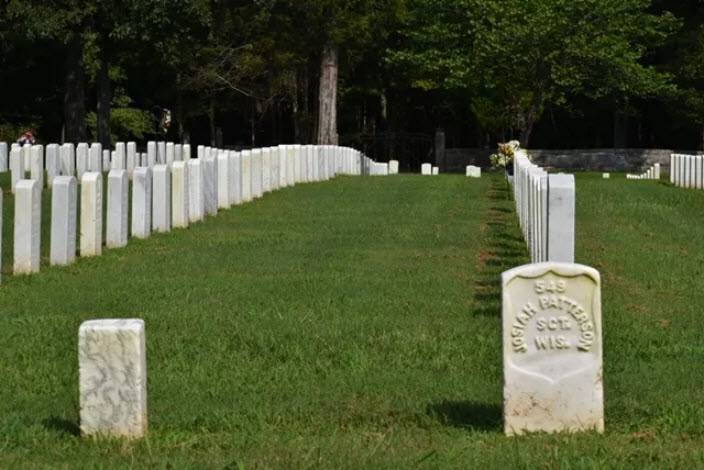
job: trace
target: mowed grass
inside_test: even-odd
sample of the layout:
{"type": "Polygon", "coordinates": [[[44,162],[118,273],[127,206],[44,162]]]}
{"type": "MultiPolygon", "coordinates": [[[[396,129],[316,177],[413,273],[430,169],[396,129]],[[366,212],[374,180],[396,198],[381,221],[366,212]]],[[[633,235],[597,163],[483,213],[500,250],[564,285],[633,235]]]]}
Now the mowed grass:
{"type": "MultiPolygon", "coordinates": [[[[0,298],[0,467],[131,468],[596,468],[650,467],[689,468],[704,466],[704,425],[703,256],[698,246],[704,242],[704,194],[650,182],[602,181],[591,175],[578,175],[578,260],[599,268],[604,280],[606,434],[546,435],[507,438],[502,435],[501,405],[500,272],[528,261],[503,178],[490,174],[477,181],[462,176],[365,178],[343,177],[333,181],[285,189],[182,230],[143,241],[131,239],[129,246],[61,269],[44,266],[38,276],[12,278],[4,267],[0,298]],[[136,441],[82,439],[78,434],[77,330],[84,319],[139,316],[147,324],[149,437],[136,441]]],[[[4,194],[3,263],[8,267],[12,197],[4,194]]],[[[45,195],[43,246],[48,247],[48,199],[45,195]]]]}

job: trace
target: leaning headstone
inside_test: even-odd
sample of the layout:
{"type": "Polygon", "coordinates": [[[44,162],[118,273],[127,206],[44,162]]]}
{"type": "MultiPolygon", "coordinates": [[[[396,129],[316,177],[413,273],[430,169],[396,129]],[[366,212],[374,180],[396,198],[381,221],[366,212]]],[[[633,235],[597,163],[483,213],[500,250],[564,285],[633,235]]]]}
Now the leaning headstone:
{"type": "Polygon", "coordinates": [[[127,170],[119,169],[113,169],[108,173],[107,210],[107,220],[106,245],[109,249],[127,246],[128,238],[129,182],[127,170]]]}
{"type": "Polygon", "coordinates": [[[134,438],[146,436],[147,430],[147,379],[145,333],[144,321],[138,319],[112,319],[108,320],[93,320],[82,323],[79,330],[78,350],[79,354],[79,383],[80,425],[81,433],[86,436],[130,437],[134,438]]]}
{"type": "Polygon", "coordinates": [[[80,255],[83,257],[100,256],[102,252],[102,211],[103,207],[102,174],[98,172],[86,172],[83,177],[81,188],[80,231],[80,255]]]}
{"type": "Polygon", "coordinates": [[[41,190],[37,181],[23,179],[18,181],[15,187],[14,246],[14,274],[19,275],[37,273],[40,269],[41,218],[41,190]]]}
{"type": "Polygon", "coordinates": [[[243,202],[248,202],[252,201],[251,168],[251,152],[248,150],[243,150],[241,153],[241,166],[242,170],[241,175],[242,199],[243,202]]]}
{"type": "Polygon", "coordinates": [[[231,177],[229,152],[223,151],[217,157],[217,166],[218,164],[217,176],[218,180],[217,185],[217,192],[218,207],[222,209],[229,209],[231,205],[231,201],[230,190],[231,190],[230,177],[231,177]]]}
{"type": "Polygon", "coordinates": [[[432,175],[432,165],[428,163],[424,163],[421,167],[421,174],[424,175],[432,175]]]}
{"type": "Polygon", "coordinates": [[[518,267],[502,274],[503,302],[504,410],[504,428],[506,434],[511,435],[540,431],[546,432],[604,430],[602,362],[602,340],[600,278],[598,271],[586,266],[574,264],[549,262],[518,267]]]}
{"type": "Polygon", "coordinates": [[[76,179],[71,176],[57,176],[54,181],[52,192],[51,234],[50,249],[50,265],[68,265],[74,262],[76,253],[77,203],[77,186],[76,179]]]}
{"type": "Polygon", "coordinates": [[[172,184],[172,223],[174,228],[184,228],[188,226],[189,220],[188,183],[188,176],[187,167],[188,163],[183,161],[175,161],[171,168],[172,184]]]}
{"type": "Polygon", "coordinates": [[[189,212],[189,222],[195,222],[203,220],[205,212],[204,193],[203,186],[204,182],[203,167],[203,159],[192,159],[188,161],[188,190],[189,212]]]}
{"type": "Polygon", "coordinates": [[[30,150],[30,157],[29,161],[30,169],[31,179],[35,180],[39,183],[39,187],[43,189],[44,183],[44,173],[43,150],[43,146],[39,145],[34,145],[30,150]]]}
{"type": "Polygon", "coordinates": [[[152,186],[152,170],[148,167],[139,167],[134,170],[133,176],[132,201],[132,230],[131,232],[133,237],[145,239],[151,237],[151,230],[152,216],[151,212],[152,206],[151,196],[152,186]]]}
{"type": "Polygon", "coordinates": [[[152,200],[153,230],[156,232],[165,233],[171,231],[171,173],[168,165],[160,164],[154,167],[152,178],[153,178],[152,200]]]}
{"type": "Polygon", "coordinates": [[[53,186],[53,181],[60,173],[59,169],[60,167],[60,149],[58,144],[49,144],[46,148],[46,159],[45,164],[47,179],[47,186],[51,189],[53,186]]]}
{"type": "Polygon", "coordinates": [[[9,153],[8,146],[7,142],[0,142],[0,172],[7,172],[9,167],[8,168],[9,161],[8,163],[9,153]]]}
{"type": "Polygon", "coordinates": [[[548,182],[548,237],[547,246],[548,254],[547,261],[574,263],[575,233],[575,182],[574,175],[562,174],[550,174],[548,182]]]}

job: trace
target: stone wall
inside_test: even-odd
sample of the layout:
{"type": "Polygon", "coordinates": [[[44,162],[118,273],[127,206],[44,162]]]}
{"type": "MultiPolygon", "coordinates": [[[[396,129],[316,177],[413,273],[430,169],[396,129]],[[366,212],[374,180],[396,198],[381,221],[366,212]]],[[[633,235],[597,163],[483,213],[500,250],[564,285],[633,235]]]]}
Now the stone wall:
{"type": "MultiPolygon", "coordinates": [[[[640,171],[657,163],[669,171],[670,153],[697,154],[702,154],[702,151],[659,149],[581,149],[559,150],[538,150],[528,150],[534,158],[534,162],[542,167],[578,170],[605,171],[640,171]]],[[[446,150],[446,167],[445,172],[464,172],[466,165],[475,165],[485,167],[490,165],[489,160],[490,150],[476,149],[455,148],[446,150]]]]}

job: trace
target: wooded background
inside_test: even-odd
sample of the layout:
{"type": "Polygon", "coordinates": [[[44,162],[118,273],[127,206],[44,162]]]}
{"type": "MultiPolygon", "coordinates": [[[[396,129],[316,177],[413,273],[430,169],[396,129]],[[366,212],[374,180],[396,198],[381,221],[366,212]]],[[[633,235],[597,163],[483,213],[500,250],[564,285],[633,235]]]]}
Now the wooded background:
{"type": "Polygon", "coordinates": [[[0,140],[15,141],[23,130],[34,129],[40,142],[100,140],[105,146],[117,140],[157,139],[164,107],[172,110],[173,122],[166,139],[234,146],[262,146],[283,143],[340,143],[383,153],[426,152],[437,128],[444,128],[448,147],[493,148],[497,142],[519,137],[524,146],[536,148],[596,147],[704,148],[704,4],[697,0],[163,0],[2,0],[0,11],[0,140]]]}

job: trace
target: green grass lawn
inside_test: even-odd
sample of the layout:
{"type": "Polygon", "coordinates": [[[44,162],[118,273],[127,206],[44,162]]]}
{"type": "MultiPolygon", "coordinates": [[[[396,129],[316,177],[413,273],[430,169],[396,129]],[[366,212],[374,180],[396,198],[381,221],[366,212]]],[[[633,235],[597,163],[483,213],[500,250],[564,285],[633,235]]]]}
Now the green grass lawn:
{"type": "Polygon", "coordinates": [[[479,180],[447,175],[431,178],[411,175],[383,178],[340,177],[336,181],[291,187],[179,231],[142,241],[131,239],[129,246],[65,268],[48,268],[48,207],[45,203],[42,273],[25,278],[11,277],[11,195],[4,194],[3,273],[0,299],[0,468],[450,468],[704,468],[704,193],[647,181],[601,180],[600,175],[578,174],[577,260],[600,269],[604,283],[606,434],[538,435],[507,439],[502,432],[502,381],[499,274],[528,260],[503,179],[490,173],[479,180]],[[149,437],[138,441],[81,439],[78,435],[77,331],[82,320],[114,317],[143,317],[147,327],[149,437]]]}

